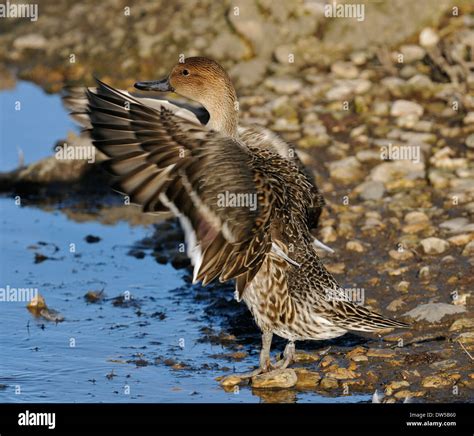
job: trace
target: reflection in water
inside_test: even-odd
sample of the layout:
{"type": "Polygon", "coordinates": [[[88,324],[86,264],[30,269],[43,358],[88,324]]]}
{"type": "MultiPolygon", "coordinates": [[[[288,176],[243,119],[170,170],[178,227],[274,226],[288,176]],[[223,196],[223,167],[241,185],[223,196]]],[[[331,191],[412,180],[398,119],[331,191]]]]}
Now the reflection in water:
{"type": "Polygon", "coordinates": [[[19,149],[24,155],[26,165],[27,164],[51,155],[53,147],[57,141],[67,136],[68,130],[77,130],[65,111],[58,95],[48,95],[40,87],[20,80],[15,88],[0,91],[0,171],[7,171],[16,168],[19,162],[19,149]]]}

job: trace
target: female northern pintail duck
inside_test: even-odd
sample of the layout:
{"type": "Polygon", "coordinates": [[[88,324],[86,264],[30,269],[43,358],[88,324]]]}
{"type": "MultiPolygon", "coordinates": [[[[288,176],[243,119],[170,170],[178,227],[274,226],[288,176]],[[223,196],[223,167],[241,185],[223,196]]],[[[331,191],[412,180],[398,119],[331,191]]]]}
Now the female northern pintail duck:
{"type": "Polygon", "coordinates": [[[236,92],[225,70],[213,60],[193,56],[174,66],[168,77],[162,80],[135,83],[137,89],[167,92],[171,91],[200,103],[209,112],[209,120],[204,126],[193,112],[164,100],[137,98],[98,81],[97,88],[87,90],[85,94],[68,96],[67,103],[75,111],[73,115],[88,127],[95,146],[107,156],[106,166],[117,178],[116,188],[127,195],[147,212],[170,210],[179,218],[185,233],[188,254],[194,266],[193,282],[201,281],[204,285],[217,278],[222,282],[235,279],[237,300],[245,301],[262,333],[262,345],[259,368],[248,375],[254,375],[276,367],[284,368],[293,360],[295,340],[320,340],[338,337],[349,331],[372,331],[394,327],[407,327],[404,323],[386,318],[348,299],[335,280],[322,264],[314,248],[310,227],[317,219],[324,203],[320,194],[303,170],[300,162],[287,143],[264,127],[239,127],[236,92]],[[274,366],[270,360],[270,350],[273,333],[289,340],[282,359],[274,366]]]}

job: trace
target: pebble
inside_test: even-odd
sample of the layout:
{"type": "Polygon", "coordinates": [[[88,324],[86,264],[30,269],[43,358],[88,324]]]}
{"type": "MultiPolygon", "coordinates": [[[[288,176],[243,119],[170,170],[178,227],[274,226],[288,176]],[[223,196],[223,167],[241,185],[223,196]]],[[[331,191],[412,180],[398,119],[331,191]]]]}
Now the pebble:
{"type": "Polygon", "coordinates": [[[383,196],[385,192],[385,188],[383,183],[378,181],[373,181],[369,180],[356,187],[356,192],[358,192],[360,196],[363,200],[380,200],[383,196]]]}
{"type": "Polygon", "coordinates": [[[468,332],[462,333],[456,337],[456,340],[461,342],[464,344],[473,344],[474,342],[474,332],[470,331],[472,332],[468,332]]]}
{"type": "Polygon", "coordinates": [[[337,240],[337,234],[333,226],[325,226],[320,230],[320,234],[322,241],[322,242],[326,243],[333,242],[337,240]]]}
{"type": "Polygon", "coordinates": [[[425,56],[426,52],[423,48],[418,45],[412,44],[408,44],[410,45],[402,45],[400,48],[400,52],[403,56],[403,62],[406,63],[412,63],[421,60],[425,56]]]}
{"type": "Polygon", "coordinates": [[[457,217],[459,218],[455,218],[442,222],[439,226],[439,227],[447,230],[452,233],[459,233],[465,231],[466,226],[469,224],[469,220],[467,218],[463,217],[457,217]]]}
{"type": "Polygon", "coordinates": [[[466,139],[465,143],[468,148],[474,148],[474,133],[472,134],[470,134],[466,139]]]}
{"type": "MultiPolygon", "coordinates": [[[[473,124],[474,122],[474,111],[471,111],[467,113],[463,120],[463,123],[467,125],[469,124],[473,124]]],[[[474,148],[474,133],[468,136],[466,140],[466,145],[470,148],[474,148]],[[468,138],[469,140],[469,145],[468,142],[468,138]]]]}
{"type": "Polygon", "coordinates": [[[421,46],[427,48],[431,48],[437,45],[439,41],[439,37],[435,31],[433,29],[428,27],[422,30],[419,36],[419,42],[421,46]]]}
{"type": "Polygon", "coordinates": [[[252,377],[252,388],[289,388],[293,387],[297,384],[298,378],[296,372],[290,368],[285,369],[277,370],[266,373],[260,374],[256,376],[252,377]]]}
{"type": "Polygon", "coordinates": [[[394,259],[396,260],[403,261],[408,260],[414,257],[414,255],[412,251],[406,250],[398,251],[400,250],[390,250],[389,252],[389,256],[394,259]]]}
{"type": "Polygon", "coordinates": [[[474,255],[474,241],[470,241],[464,248],[462,252],[462,255],[465,256],[469,256],[474,255]]]}
{"type": "Polygon", "coordinates": [[[421,268],[420,269],[418,273],[420,278],[420,279],[425,280],[429,279],[431,274],[430,273],[430,267],[426,265],[421,268]]]}
{"type": "Polygon", "coordinates": [[[327,373],[326,377],[335,379],[339,380],[348,379],[352,379],[360,376],[360,374],[358,374],[351,370],[346,368],[338,367],[338,368],[334,370],[327,373]]]}
{"type": "Polygon", "coordinates": [[[442,239],[434,237],[432,237],[421,240],[420,243],[423,249],[426,254],[440,254],[444,252],[448,249],[450,244],[446,241],[442,239]]]}
{"type": "Polygon", "coordinates": [[[221,379],[220,384],[225,388],[233,387],[243,383],[244,381],[245,380],[241,377],[236,375],[231,375],[225,377],[221,379]]]}
{"type": "Polygon", "coordinates": [[[393,393],[393,391],[397,390],[403,387],[407,387],[410,386],[409,382],[405,381],[407,380],[402,380],[400,381],[393,381],[388,384],[385,389],[385,395],[392,395],[393,393]]]}
{"type": "Polygon", "coordinates": [[[356,252],[361,253],[365,251],[365,249],[363,245],[358,241],[354,241],[348,241],[346,244],[346,248],[347,250],[356,252]]]}
{"type": "Polygon", "coordinates": [[[416,391],[404,390],[400,390],[394,394],[394,397],[398,399],[407,398],[417,397],[421,397],[425,395],[427,393],[423,391],[416,391]]]}
{"type": "Polygon", "coordinates": [[[293,94],[301,90],[303,86],[301,81],[297,79],[278,77],[272,77],[265,80],[265,86],[279,94],[287,94],[285,95],[293,94]]]}
{"type": "Polygon", "coordinates": [[[387,349],[370,348],[367,353],[368,358],[369,357],[386,358],[394,357],[396,354],[396,352],[392,350],[388,349],[387,349]]]}
{"type": "Polygon", "coordinates": [[[338,387],[339,383],[337,379],[326,377],[324,377],[320,382],[320,387],[325,390],[330,390],[335,389],[338,387]]]}
{"type": "Polygon", "coordinates": [[[410,282],[406,281],[400,281],[396,286],[397,290],[400,292],[407,292],[409,288],[410,282]]]}
{"type": "Polygon", "coordinates": [[[334,74],[336,76],[343,79],[354,79],[358,76],[359,72],[358,68],[351,62],[336,61],[338,62],[332,63],[331,70],[334,74]]]}
{"type": "Polygon", "coordinates": [[[416,163],[411,161],[404,161],[396,160],[398,161],[384,162],[371,169],[370,180],[379,181],[387,185],[389,183],[395,181],[400,181],[401,179],[414,180],[419,178],[423,179],[425,175],[425,167],[423,162],[416,163]]]}
{"type": "Polygon", "coordinates": [[[430,365],[430,368],[432,368],[436,370],[445,370],[453,368],[458,366],[458,361],[451,359],[446,359],[448,360],[444,360],[437,362],[435,362],[430,365]]]}
{"type": "Polygon", "coordinates": [[[297,379],[296,388],[301,389],[311,389],[316,387],[321,379],[320,373],[301,368],[296,368],[295,371],[297,375],[297,379]]]}
{"type": "Polygon", "coordinates": [[[31,33],[32,34],[27,34],[19,37],[14,40],[13,45],[15,49],[20,50],[30,49],[31,50],[44,50],[47,46],[47,41],[44,35],[31,33]]]}
{"type": "Polygon", "coordinates": [[[388,304],[386,308],[388,311],[395,312],[402,308],[406,303],[402,300],[404,299],[395,299],[389,305],[388,304]]]}
{"type": "Polygon", "coordinates": [[[390,115],[396,117],[400,117],[410,115],[414,115],[420,118],[423,114],[424,110],[422,106],[415,102],[410,101],[406,100],[396,100],[392,105],[390,115]]]}
{"type": "Polygon", "coordinates": [[[426,321],[430,323],[439,323],[444,316],[449,315],[465,312],[467,310],[462,306],[456,306],[452,304],[442,303],[428,303],[419,305],[410,311],[403,315],[408,316],[418,321],[426,321]]]}
{"type": "Polygon", "coordinates": [[[448,376],[449,375],[431,375],[426,377],[422,380],[421,384],[423,387],[432,388],[439,388],[453,385],[453,379],[448,376]]]}
{"type": "Polygon", "coordinates": [[[462,234],[456,235],[449,238],[448,239],[449,242],[454,245],[459,246],[468,244],[470,241],[474,239],[474,234],[472,233],[464,233],[462,234]]]}
{"type": "Polygon", "coordinates": [[[329,163],[328,165],[330,176],[331,178],[336,179],[344,183],[349,183],[356,180],[360,179],[363,175],[360,162],[358,161],[356,157],[352,156],[343,159],[334,161],[329,163]]]}

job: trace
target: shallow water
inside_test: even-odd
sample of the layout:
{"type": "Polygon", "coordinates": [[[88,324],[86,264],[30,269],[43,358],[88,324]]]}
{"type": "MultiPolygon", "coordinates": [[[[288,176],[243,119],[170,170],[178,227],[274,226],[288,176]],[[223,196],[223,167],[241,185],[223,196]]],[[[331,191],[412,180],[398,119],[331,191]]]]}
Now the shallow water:
{"type": "Polygon", "coordinates": [[[12,170],[18,166],[20,149],[24,156],[25,165],[51,155],[52,149],[57,141],[66,137],[68,130],[78,130],[66,113],[58,96],[46,94],[39,86],[19,80],[15,88],[0,92],[0,171],[12,170]]]}
{"type": "MultiPolygon", "coordinates": [[[[188,272],[157,263],[147,250],[142,260],[127,254],[132,246],[152,233],[152,228],[134,227],[123,221],[113,225],[100,224],[98,218],[77,222],[67,216],[61,206],[48,211],[32,206],[17,206],[11,198],[0,198],[0,288],[37,288],[49,307],[60,312],[66,320],[57,323],[34,317],[26,308],[27,301],[15,302],[0,302],[0,402],[257,402],[265,400],[258,392],[244,388],[232,393],[225,392],[215,379],[231,370],[246,371],[257,363],[258,344],[251,341],[240,346],[249,355],[237,363],[216,355],[236,351],[206,339],[203,332],[210,327],[221,331],[227,320],[209,314],[209,306],[214,304],[213,297],[196,298],[199,287],[191,287],[183,280],[188,272]],[[85,292],[103,290],[105,294],[104,301],[89,304],[84,298],[85,292]],[[123,305],[114,305],[114,298],[126,295],[130,294],[130,301],[123,305]],[[100,236],[101,240],[96,243],[85,242],[86,235],[100,236]],[[46,260],[35,264],[37,255],[47,256],[46,260]],[[69,244],[75,244],[75,252],[71,252],[69,244]]],[[[48,155],[55,140],[65,136],[71,126],[62,110],[57,113],[60,98],[44,94],[30,85],[21,83],[15,90],[3,92],[2,103],[21,100],[25,111],[21,116],[36,119],[31,129],[22,129],[3,111],[2,126],[11,123],[2,135],[2,167],[14,167],[16,153],[11,150],[17,142],[23,145],[31,160],[48,155]],[[53,130],[47,128],[52,124],[37,126],[45,113],[56,116],[53,130]],[[37,148],[28,148],[34,139],[37,148]]],[[[367,394],[328,399],[313,392],[288,392],[280,401],[317,402],[368,401],[367,394]]],[[[216,299],[233,298],[226,290],[216,291],[216,299]]],[[[250,323],[246,328],[256,332],[256,328],[250,323]]]]}

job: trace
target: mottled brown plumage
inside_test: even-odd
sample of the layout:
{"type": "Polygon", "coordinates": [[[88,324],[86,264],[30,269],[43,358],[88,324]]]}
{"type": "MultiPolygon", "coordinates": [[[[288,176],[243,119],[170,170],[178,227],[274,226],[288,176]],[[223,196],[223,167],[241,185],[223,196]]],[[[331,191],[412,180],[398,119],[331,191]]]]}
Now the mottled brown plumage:
{"type": "Polygon", "coordinates": [[[215,279],[222,281],[234,279],[236,283],[236,298],[246,303],[263,333],[263,343],[259,370],[268,370],[271,337],[274,333],[289,340],[282,367],[291,361],[295,340],[326,339],[337,337],[349,330],[372,331],[388,327],[406,327],[403,323],[386,318],[344,298],[337,283],[321,262],[313,246],[313,238],[310,232],[315,213],[318,217],[325,202],[290,146],[267,129],[256,127],[237,127],[237,116],[230,101],[235,101],[235,91],[220,96],[229,86],[230,81],[222,68],[212,61],[201,58],[191,58],[173,69],[170,77],[161,81],[136,84],[141,89],[173,90],[202,103],[210,113],[210,121],[205,127],[191,115],[164,101],[147,101],[135,98],[98,81],[98,88],[87,91],[87,107],[78,95],[72,98],[76,108],[84,105],[75,114],[88,127],[95,146],[110,158],[106,162],[107,169],[117,176],[116,189],[126,193],[146,211],[172,210],[179,218],[185,230],[188,253],[194,264],[194,281],[201,281],[204,285],[215,279]],[[223,192],[239,198],[256,198],[255,206],[221,204],[223,192]],[[226,107],[224,114],[216,113],[226,107]]]}

